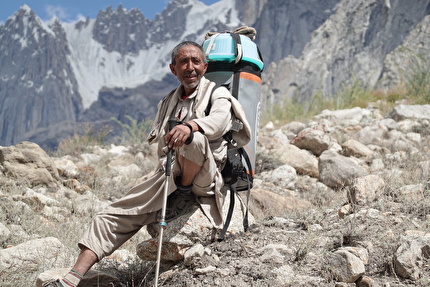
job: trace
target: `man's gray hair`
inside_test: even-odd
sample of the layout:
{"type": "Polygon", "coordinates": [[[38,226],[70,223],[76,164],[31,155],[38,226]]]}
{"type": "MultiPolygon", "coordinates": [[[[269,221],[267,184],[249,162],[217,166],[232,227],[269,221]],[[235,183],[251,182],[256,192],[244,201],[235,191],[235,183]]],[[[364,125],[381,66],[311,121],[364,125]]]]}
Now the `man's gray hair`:
{"type": "Polygon", "coordinates": [[[202,46],[199,44],[193,41],[185,41],[180,43],[174,47],[171,53],[171,64],[175,65],[175,59],[178,52],[181,48],[187,46],[191,45],[197,47],[201,52],[203,56],[204,61],[206,61],[206,57],[202,46]]]}

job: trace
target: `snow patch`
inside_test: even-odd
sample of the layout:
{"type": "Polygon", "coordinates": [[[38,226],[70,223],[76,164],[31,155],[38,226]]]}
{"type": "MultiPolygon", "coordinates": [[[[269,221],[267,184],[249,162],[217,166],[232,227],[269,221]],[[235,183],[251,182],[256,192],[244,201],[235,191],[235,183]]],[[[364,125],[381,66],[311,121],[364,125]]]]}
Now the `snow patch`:
{"type": "Polygon", "coordinates": [[[44,88],[44,87],[42,84],[40,87],[36,88],[35,92],[36,90],[36,93],[41,94],[43,92],[44,88]]]}
{"type": "Polygon", "coordinates": [[[88,26],[80,30],[76,30],[73,23],[64,23],[63,26],[66,32],[71,52],[68,57],[79,85],[78,89],[82,97],[84,108],[88,108],[98,98],[98,94],[102,87],[110,87],[133,88],[143,84],[149,80],[160,79],[166,74],[167,70],[162,67],[158,58],[153,56],[158,54],[155,47],[148,50],[142,50],[136,55],[122,55],[117,52],[109,52],[104,49],[102,45],[94,40],[92,36],[95,20],[90,20],[88,26]]]}

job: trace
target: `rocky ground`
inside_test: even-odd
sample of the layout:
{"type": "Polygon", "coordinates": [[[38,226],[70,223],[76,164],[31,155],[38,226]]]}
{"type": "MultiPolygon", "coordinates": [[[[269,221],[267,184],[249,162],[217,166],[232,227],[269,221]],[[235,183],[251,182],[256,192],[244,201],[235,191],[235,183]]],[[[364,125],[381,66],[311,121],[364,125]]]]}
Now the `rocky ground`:
{"type": "MultiPolygon", "coordinates": [[[[365,109],[357,108],[339,111],[325,111],[307,123],[293,122],[277,128],[270,123],[260,130],[256,175],[250,205],[252,225],[246,233],[241,226],[240,207],[225,241],[211,241],[211,230],[198,209],[194,210],[168,228],[167,237],[171,239],[172,254],[180,257],[177,262],[163,262],[159,283],[163,286],[429,286],[430,279],[430,106],[397,106],[387,115],[382,115],[376,104],[365,109]]],[[[151,150],[121,146],[91,147],[78,153],[49,155],[32,143],[24,143],[0,149],[1,176],[0,213],[0,268],[1,286],[41,286],[41,281],[66,273],[77,254],[76,243],[94,213],[125,192],[133,184],[144,178],[154,165],[151,150]]],[[[151,255],[144,243],[151,240],[147,232],[141,231],[119,250],[95,266],[79,286],[153,286],[154,262],[141,259],[151,255]]]]}

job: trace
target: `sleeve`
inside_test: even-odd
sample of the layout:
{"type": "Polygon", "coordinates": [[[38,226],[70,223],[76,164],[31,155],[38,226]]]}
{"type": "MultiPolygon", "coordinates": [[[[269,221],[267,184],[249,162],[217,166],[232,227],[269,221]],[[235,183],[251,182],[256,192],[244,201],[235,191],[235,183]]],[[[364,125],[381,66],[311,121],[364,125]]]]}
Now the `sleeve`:
{"type": "Polygon", "coordinates": [[[231,95],[229,91],[224,87],[220,87],[213,91],[211,98],[211,106],[210,110],[209,115],[198,119],[193,119],[200,127],[204,132],[205,136],[210,140],[215,140],[220,138],[231,129],[232,121],[232,108],[230,99],[231,95]]]}

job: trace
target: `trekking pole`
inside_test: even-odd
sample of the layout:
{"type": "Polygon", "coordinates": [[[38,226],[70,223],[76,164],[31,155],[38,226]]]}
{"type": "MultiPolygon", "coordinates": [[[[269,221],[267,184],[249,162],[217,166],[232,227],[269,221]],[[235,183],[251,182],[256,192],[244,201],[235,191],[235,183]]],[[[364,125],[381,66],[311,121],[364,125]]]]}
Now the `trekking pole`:
{"type": "MultiPolygon", "coordinates": [[[[168,191],[169,187],[169,180],[171,172],[171,168],[173,152],[173,148],[168,148],[165,171],[166,180],[164,188],[163,197],[163,203],[161,213],[159,233],[159,239],[157,253],[157,257],[155,275],[155,281],[154,286],[157,287],[158,285],[158,281],[160,265],[162,248],[163,232],[167,225],[166,224],[165,220],[167,204],[168,191]]],[[[175,119],[168,119],[169,127],[169,131],[178,123],[175,119]]]]}

